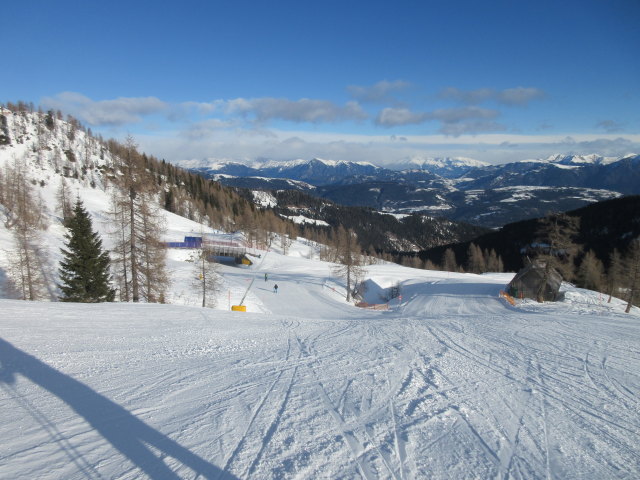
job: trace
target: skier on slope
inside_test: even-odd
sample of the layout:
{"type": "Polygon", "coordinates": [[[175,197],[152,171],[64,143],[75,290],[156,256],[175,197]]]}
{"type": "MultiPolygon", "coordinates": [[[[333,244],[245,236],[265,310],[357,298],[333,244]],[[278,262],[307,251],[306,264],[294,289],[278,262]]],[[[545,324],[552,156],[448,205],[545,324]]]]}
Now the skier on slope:
{"type": "Polygon", "coordinates": [[[278,289],[278,285],[276,284],[275,283],[273,290],[274,293],[277,293],[278,289]]]}

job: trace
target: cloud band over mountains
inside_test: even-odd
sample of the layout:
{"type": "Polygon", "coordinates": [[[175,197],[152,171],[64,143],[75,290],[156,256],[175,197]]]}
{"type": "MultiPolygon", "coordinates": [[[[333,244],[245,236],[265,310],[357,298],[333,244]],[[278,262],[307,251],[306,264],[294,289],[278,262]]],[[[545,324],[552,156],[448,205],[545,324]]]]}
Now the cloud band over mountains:
{"type": "Polygon", "coordinates": [[[93,126],[117,126],[141,122],[144,116],[168,111],[170,105],[154,97],[120,98],[109,100],[95,101],[79,93],[73,92],[63,92],[53,97],[45,97],[42,101],[43,106],[48,109],[55,109],[71,115],[93,126]]]}
{"type": "Polygon", "coordinates": [[[45,97],[42,102],[46,108],[58,109],[75,116],[93,126],[121,126],[140,122],[148,115],[161,115],[169,120],[188,119],[195,113],[205,115],[225,116],[226,122],[235,117],[263,126],[272,121],[283,121],[295,124],[316,124],[369,121],[376,126],[390,128],[422,124],[433,120],[441,125],[437,132],[449,135],[503,131],[507,127],[491,120],[500,116],[500,111],[494,108],[479,107],[478,104],[492,100],[502,105],[521,106],[545,96],[540,89],[519,87],[498,91],[490,89],[463,91],[451,86],[439,94],[439,98],[452,100],[466,104],[459,107],[443,108],[427,111],[415,111],[404,105],[394,94],[408,90],[412,85],[408,82],[397,80],[379,82],[371,86],[349,86],[346,90],[353,99],[340,104],[330,100],[305,98],[295,100],[274,97],[222,99],[205,102],[186,101],[174,105],[154,97],[135,97],[96,101],[78,92],[63,92],[53,97],[45,97]],[[363,108],[364,103],[376,104],[389,103],[394,105],[381,108],[377,115],[363,108]]]}
{"type": "Polygon", "coordinates": [[[194,101],[170,102],[154,97],[123,97],[96,101],[78,92],[64,92],[41,100],[43,108],[59,110],[117,138],[131,132],[150,153],[171,160],[218,156],[240,160],[267,157],[282,159],[321,156],[340,159],[376,161],[381,164],[395,160],[401,155],[466,156],[494,163],[523,158],[541,157],[554,153],[598,153],[604,155],[617,155],[640,151],[639,135],[625,135],[622,123],[610,118],[594,122],[593,132],[557,132],[551,135],[554,126],[546,124],[536,132],[524,134],[508,115],[512,111],[526,109],[535,102],[545,101],[549,97],[543,90],[533,87],[518,87],[503,89],[482,88],[471,90],[448,87],[433,95],[416,94],[417,87],[409,82],[385,80],[369,86],[347,86],[343,101],[307,98],[293,99],[272,97],[220,99],[204,102],[194,101]]]}

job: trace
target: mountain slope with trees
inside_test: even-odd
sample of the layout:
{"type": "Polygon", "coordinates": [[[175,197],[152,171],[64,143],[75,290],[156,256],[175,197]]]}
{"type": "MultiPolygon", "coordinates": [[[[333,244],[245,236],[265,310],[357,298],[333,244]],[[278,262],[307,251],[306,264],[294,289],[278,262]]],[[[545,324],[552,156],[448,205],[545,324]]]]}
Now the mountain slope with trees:
{"type": "MultiPolygon", "coordinates": [[[[110,251],[111,269],[118,300],[163,302],[167,277],[163,247],[162,211],[170,212],[223,231],[244,231],[251,246],[269,246],[277,236],[284,247],[299,235],[332,248],[338,248],[341,228],[353,231],[359,250],[393,260],[396,252],[415,251],[450,242],[468,240],[485,231],[480,228],[423,215],[395,216],[379,213],[367,208],[342,206],[291,190],[273,191],[273,205],[261,205],[251,190],[225,187],[218,183],[138,151],[135,141],[131,136],[123,143],[95,136],[72,117],[64,118],[61,112],[44,112],[21,102],[2,107],[3,143],[0,147],[0,202],[6,233],[12,236],[10,252],[5,257],[3,275],[9,279],[14,296],[30,299],[56,299],[57,254],[52,255],[39,238],[49,229],[60,231],[58,248],[62,248],[63,225],[73,217],[73,207],[78,189],[96,192],[96,196],[109,196],[109,209],[100,212],[98,221],[108,226],[103,235],[110,251]],[[302,215],[312,223],[293,222],[302,215]],[[55,198],[54,202],[45,202],[43,198],[55,198]]],[[[91,195],[81,200],[92,202],[91,195]]]]}
{"type": "Polygon", "coordinates": [[[617,198],[597,203],[564,213],[556,213],[544,217],[508,224],[498,230],[481,235],[471,241],[440,246],[420,252],[419,256],[422,261],[432,265],[445,265],[449,256],[449,269],[452,256],[455,268],[464,267],[469,264],[470,254],[474,247],[487,250],[492,249],[500,256],[507,271],[517,271],[529,261],[543,254],[548,261],[551,255],[566,257],[563,274],[564,278],[586,288],[608,293],[622,286],[632,292],[637,265],[636,246],[640,237],[640,195],[617,198]],[[575,224],[575,232],[569,235],[568,223],[558,229],[550,228],[564,217],[561,221],[575,224]],[[571,237],[569,242],[565,237],[561,244],[554,242],[554,231],[571,237]]]}
{"type": "Polygon", "coordinates": [[[325,240],[324,235],[333,235],[327,229],[316,224],[326,224],[335,229],[341,226],[354,231],[358,236],[361,246],[370,254],[388,254],[393,255],[399,252],[413,252],[439,245],[472,239],[489,230],[460,222],[454,222],[444,218],[418,214],[397,216],[386,213],[382,213],[370,208],[344,206],[300,192],[291,190],[272,191],[275,203],[274,210],[278,215],[292,218],[301,214],[310,220],[302,224],[300,234],[306,238],[318,238],[322,244],[325,240]]]}
{"type": "Polygon", "coordinates": [[[63,245],[64,224],[73,217],[72,206],[77,192],[85,191],[84,203],[101,204],[103,198],[110,197],[110,208],[99,212],[99,221],[105,226],[111,259],[112,272],[119,300],[163,302],[167,278],[165,264],[163,210],[224,231],[244,230],[249,232],[249,242],[267,244],[270,232],[284,230],[284,226],[293,224],[269,211],[259,209],[236,191],[140,152],[131,137],[125,144],[95,136],[72,117],[64,119],[61,112],[43,112],[21,102],[0,107],[3,140],[0,146],[0,239],[7,248],[0,252],[0,273],[6,295],[31,300],[57,299],[57,252],[63,245]],[[45,245],[44,234],[51,231],[56,233],[57,245],[45,245]]]}

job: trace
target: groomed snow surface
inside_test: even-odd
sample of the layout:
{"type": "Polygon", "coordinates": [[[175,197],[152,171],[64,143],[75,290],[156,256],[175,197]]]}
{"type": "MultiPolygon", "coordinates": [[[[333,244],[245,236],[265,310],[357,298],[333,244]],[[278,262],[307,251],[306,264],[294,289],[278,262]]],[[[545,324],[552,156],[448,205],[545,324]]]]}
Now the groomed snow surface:
{"type": "MultiPolygon", "coordinates": [[[[622,302],[606,303],[598,294],[564,285],[565,301],[553,304],[520,303],[514,308],[497,295],[512,274],[477,275],[415,270],[393,265],[368,266],[367,301],[376,303],[398,284],[403,298],[391,301],[389,311],[361,310],[345,302],[340,281],[331,276],[330,265],[304,257],[311,256],[302,243],[295,243],[288,256],[264,251],[251,268],[222,265],[225,286],[217,309],[201,309],[174,285],[174,301],[183,299],[183,305],[115,304],[86,305],[0,300],[0,478],[12,479],[331,478],[451,479],[456,478],[593,479],[640,478],[640,316],[636,310],[624,315],[622,302]],[[230,312],[227,307],[238,303],[246,291],[247,312],[230,312]]],[[[177,270],[187,252],[172,250],[169,267],[177,270]]]]}

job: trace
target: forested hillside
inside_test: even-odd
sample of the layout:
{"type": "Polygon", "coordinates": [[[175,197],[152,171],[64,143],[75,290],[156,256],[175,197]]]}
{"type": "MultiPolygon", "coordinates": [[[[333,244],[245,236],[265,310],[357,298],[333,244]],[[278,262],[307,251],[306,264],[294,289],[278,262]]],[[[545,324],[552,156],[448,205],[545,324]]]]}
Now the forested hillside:
{"type": "MultiPolygon", "coordinates": [[[[472,272],[470,265],[476,249],[487,250],[492,249],[500,256],[507,271],[517,271],[543,251],[550,249],[549,235],[543,226],[550,220],[565,217],[574,221],[577,229],[574,235],[569,235],[570,244],[576,248],[575,254],[567,255],[568,268],[564,275],[565,279],[584,287],[609,293],[620,286],[627,290],[620,295],[625,295],[638,286],[640,266],[640,196],[627,196],[597,203],[562,214],[555,214],[545,217],[508,224],[499,230],[480,235],[472,241],[463,242],[437,247],[420,252],[419,257],[430,265],[446,265],[448,257],[449,269],[452,264],[472,272]]],[[[565,255],[564,248],[554,254],[560,258],[565,255]]]]}
{"type": "Polygon", "coordinates": [[[394,215],[387,213],[378,212],[370,208],[344,206],[294,190],[281,190],[273,192],[275,202],[274,211],[283,217],[293,217],[301,215],[311,220],[301,225],[301,235],[306,238],[320,238],[327,233],[327,229],[316,225],[328,225],[335,228],[340,225],[355,232],[361,245],[369,254],[385,256],[392,260],[400,252],[413,252],[440,245],[472,239],[489,230],[483,228],[442,218],[419,214],[407,215],[394,215]]]}
{"type": "Polygon", "coordinates": [[[273,232],[296,231],[292,223],[277,216],[271,211],[261,210],[237,192],[138,151],[135,141],[131,136],[121,143],[94,135],[73,118],[54,111],[43,112],[23,103],[0,108],[0,213],[2,221],[0,225],[0,281],[4,295],[31,300],[54,299],[58,296],[57,262],[64,232],[72,215],[73,204],[79,199],[88,204],[96,222],[104,226],[103,232],[110,247],[113,279],[120,300],[164,302],[168,274],[165,264],[165,212],[173,213],[214,229],[225,231],[244,230],[250,245],[269,245],[273,232]]]}
{"type": "Polygon", "coordinates": [[[20,103],[8,104],[0,110],[1,143],[4,147],[3,157],[5,165],[15,164],[36,165],[36,169],[30,175],[34,177],[29,179],[33,185],[54,182],[63,183],[62,179],[75,180],[104,190],[114,181],[119,181],[129,173],[130,168],[139,168],[140,181],[146,190],[152,192],[163,207],[167,210],[192,219],[203,219],[212,226],[232,230],[237,223],[248,222],[266,223],[268,214],[256,215],[254,205],[231,189],[222,187],[219,183],[205,180],[201,177],[157,158],[138,151],[134,138],[129,138],[124,144],[112,139],[106,140],[99,135],[95,135],[71,116],[64,118],[61,112],[35,110],[34,106],[20,103]],[[52,167],[55,175],[49,174],[48,167],[52,167]]]}

